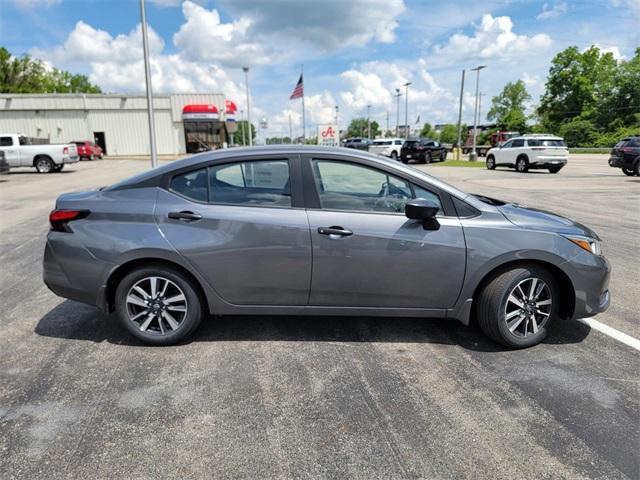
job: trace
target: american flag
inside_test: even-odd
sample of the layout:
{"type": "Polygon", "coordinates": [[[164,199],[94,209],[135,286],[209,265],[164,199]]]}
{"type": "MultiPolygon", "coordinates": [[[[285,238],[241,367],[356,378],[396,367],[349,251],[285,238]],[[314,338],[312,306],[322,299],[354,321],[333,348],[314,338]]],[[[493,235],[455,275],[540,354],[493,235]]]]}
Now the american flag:
{"type": "Polygon", "coordinates": [[[290,101],[291,100],[299,98],[302,98],[304,94],[303,76],[301,73],[299,80],[296,85],[290,97],[290,101]]]}

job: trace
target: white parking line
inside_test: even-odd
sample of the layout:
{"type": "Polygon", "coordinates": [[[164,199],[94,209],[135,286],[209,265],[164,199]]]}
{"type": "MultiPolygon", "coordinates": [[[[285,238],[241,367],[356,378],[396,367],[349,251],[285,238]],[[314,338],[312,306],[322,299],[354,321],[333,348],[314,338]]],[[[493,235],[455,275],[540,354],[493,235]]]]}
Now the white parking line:
{"type": "Polygon", "coordinates": [[[594,329],[639,351],[640,351],[640,340],[633,337],[591,318],[580,318],[578,321],[589,326],[594,329]]]}

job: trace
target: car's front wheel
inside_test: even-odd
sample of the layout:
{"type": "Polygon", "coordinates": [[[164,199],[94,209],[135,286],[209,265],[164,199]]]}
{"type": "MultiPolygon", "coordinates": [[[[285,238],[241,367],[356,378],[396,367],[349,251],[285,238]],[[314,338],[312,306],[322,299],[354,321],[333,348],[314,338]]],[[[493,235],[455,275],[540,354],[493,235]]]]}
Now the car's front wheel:
{"type": "Polygon", "coordinates": [[[535,265],[524,265],[497,273],[484,287],[479,294],[476,311],[479,324],[486,335],[500,344],[514,348],[525,348],[538,344],[546,337],[548,328],[558,314],[559,290],[555,278],[545,269],[535,265]]]}
{"type": "Polygon", "coordinates": [[[432,160],[431,153],[427,152],[428,153],[425,153],[423,161],[424,164],[430,164],[432,160]]]}
{"type": "Polygon", "coordinates": [[[172,345],[187,337],[198,327],[204,314],[202,302],[191,279],[175,269],[162,265],[149,265],[134,270],[127,274],[118,285],[115,297],[116,313],[121,324],[134,336],[146,343],[154,345],[172,345]]]}
{"type": "Polygon", "coordinates": [[[626,168],[622,168],[623,173],[628,176],[633,176],[636,174],[634,170],[632,169],[626,168]]]}

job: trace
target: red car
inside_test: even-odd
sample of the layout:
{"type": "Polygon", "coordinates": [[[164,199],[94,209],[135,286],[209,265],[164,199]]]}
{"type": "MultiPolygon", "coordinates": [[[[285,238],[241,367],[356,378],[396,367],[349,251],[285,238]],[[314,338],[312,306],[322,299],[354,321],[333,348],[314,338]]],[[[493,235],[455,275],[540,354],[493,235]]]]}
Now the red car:
{"type": "Polygon", "coordinates": [[[75,141],[73,142],[77,147],[77,149],[80,160],[87,160],[102,159],[103,155],[103,151],[101,147],[92,142],[88,141],[75,141]]]}

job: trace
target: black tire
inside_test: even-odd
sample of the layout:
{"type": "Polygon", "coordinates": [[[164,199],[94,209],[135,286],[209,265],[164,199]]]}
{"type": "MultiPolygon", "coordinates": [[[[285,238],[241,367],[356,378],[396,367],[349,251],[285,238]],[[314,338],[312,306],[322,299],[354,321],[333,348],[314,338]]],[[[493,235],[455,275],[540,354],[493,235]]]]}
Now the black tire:
{"type": "Polygon", "coordinates": [[[636,175],[636,173],[634,169],[624,168],[622,168],[622,172],[626,175],[628,176],[632,176],[636,175]]]}
{"type": "Polygon", "coordinates": [[[495,161],[495,159],[493,155],[489,155],[486,159],[486,168],[490,170],[495,170],[496,166],[495,161]]]}
{"type": "Polygon", "coordinates": [[[521,173],[525,173],[528,171],[529,167],[527,158],[523,156],[522,156],[517,159],[516,164],[515,166],[517,171],[521,173]]]}
{"type": "Polygon", "coordinates": [[[432,160],[430,151],[424,155],[423,162],[425,164],[430,164],[432,160]]]}
{"type": "Polygon", "coordinates": [[[396,151],[392,151],[391,154],[390,158],[395,161],[397,161],[397,158],[398,156],[396,151]]]}
{"type": "Polygon", "coordinates": [[[447,151],[443,151],[441,154],[440,159],[441,162],[446,161],[447,155],[447,151]]]}
{"type": "MultiPolygon", "coordinates": [[[[117,286],[115,297],[115,309],[119,322],[127,331],[140,340],[148,344],[162,346],[175,344],[186,338],[197,329],[204,315],[203,301],[197,292],[196,287],[186,275],[174,269],[161,264],[152,264],[135,269],[126,275],[117,286]],[[177,327],[168,333],[163,330],[159,334],[158,329],[169,328],[169,323],[154,316],[146,331],[141,330],[140,326],[131,319],[130,305],[126,299],[134,285],[151,277],[156,277],[168,280],[174,284],[186,299],[185,304],[186,312],[180,320],[177,327]]],[[[149,311],[151,304],[146,307],[140,307],[149,311]]]]}
{"type": "Polygon", "coordinates": [[[638,159],[636,159],[634,167],[634,172],[636,176],[640,176],[640,158],[638,159]]]}
{"type": "Polygon", "coordinates": [[[405,157],[401,157],[401,162],[404,164],[408,164],[409,160],[405,157]]]}
{"type": "Polygon", "coordinates": [[[38,173],[50,173],[55,171],[55,165],[53,161],[49,157],[43,156],[38,156],[34,161],[34,165],[38,173]]]}
{"type": "MultiPolygon", "coordinates": [[[[478,297],[477,304],[477,316],[480,327],[487,336],[496,342],[511,348],[526,348],[538,344],[546,337],[549,326],[558,318],[558,305],[560,298],[558,285],[556,280],[547,270],[536,265],[522,265],[510,269],[499,271],[483,287],[478,297]],[[534,334],[533,321],[531,321],[531,332],[528,332],[530,319],[526,317],[516,326],[521,329],[525,329],[526,334],[516,329],[513,333],[507,325],[507,309],[515,304],[508,303],[509,297],[517,286],[523,282],[530,281],[531,278],[544,282],[548,288],[548,295],[551,300],[545,320],[535,324],[537,330],[534,334]]],[[[511,322],[516,321],[521,317],[517,316],[511,322]]]]}
{"type": "Polygon", "coordinates": [[[56,166],[55,164],[54,170],[55,172],[59,172],[63,170],[64,168],[64,164],[57,164],[56,166]]]}
{"type": "Polygon", "coordinates": [[[551,167],[547,170],[552,174],[556,174],[564,167],[551,167]]]}

